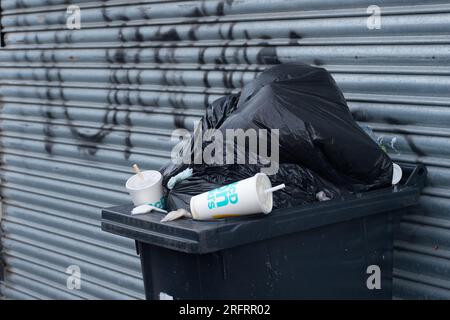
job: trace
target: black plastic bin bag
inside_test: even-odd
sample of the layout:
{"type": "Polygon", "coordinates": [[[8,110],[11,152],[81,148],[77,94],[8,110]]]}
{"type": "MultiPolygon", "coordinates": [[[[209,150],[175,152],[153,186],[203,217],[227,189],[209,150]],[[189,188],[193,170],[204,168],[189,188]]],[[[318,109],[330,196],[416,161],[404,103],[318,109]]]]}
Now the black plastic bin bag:
{"type": "MultiPolygon", "coordinates": [[[[298,166],[298,175],[306,174],[305,181],[309,179],[312,184],[322,180],[332,187],[332,195],[349,192],[361,192],[389,186],[392,180],[392,162],[388,156],[359,126],[353,119],[344,97],[331,75],[325,69],[296,63],[275,66],[260,74],[256,79],[244,86],[241,92],[223,97],[213,102],[208,108],[200,124],[202,130],[211,129],[219,129],[225,138],[227,129],[267,129],[270,133],[274,129],[279,129],[279,157],[280,169],[284,163],[298,166]]],[[[202,164],[193,167],[196,179],[189,179],[185,183],[168,194],[168,202],[173,203],[172,195],[180,198],[188,183],[198,183],[189,187],[190,190],[207,191],[210,186],[221,186],[219,175],[203,179],[198,175],[205,174],[215,165],[202,164]]],[[[166,180],[189,166],[169,164],[161,170],[166,180]]],[[[244,174],[223,172],[233,179],[239,176],[244,176],[252,170],[243,165],[232,168],[239,170],[244,170],[244,174]]],[[[302,191],[290,195],[307,202],[312,199],[311,194],[302,191]]],[[[294,198],[292,201],[283,201],[280,206],[295,202],[294,198]]],[[[245,155],[247,160],[254,156],[249,153],[245,155]]],[[[321,189],[321,185],[313,186],[313,190],[321,189]]],[[[226,150],[224,146],[223,154],[225,163],[226,150]]],[[[192,196],[192,192],[186,192],[186,196],[192,196]]],[[[271,146],[270,135],[267,144],[271,146]]],[[[202,149],[208,143],[203,141],[202,149]]],[[[235,152],[240,148],[234,147],[235,152]]]]}

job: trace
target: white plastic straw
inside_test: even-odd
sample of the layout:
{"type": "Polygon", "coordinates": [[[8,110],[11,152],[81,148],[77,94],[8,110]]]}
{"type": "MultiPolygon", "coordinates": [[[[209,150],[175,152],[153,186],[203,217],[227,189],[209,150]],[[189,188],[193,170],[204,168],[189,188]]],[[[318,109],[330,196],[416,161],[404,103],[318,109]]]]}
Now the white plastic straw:
{"type": "Polygon", "coordinates": [[[277,191],[281,189],[285,188],[285,184],[281,184],[279,185],[265,190],[265,193],[269,193],[277,191]]]}

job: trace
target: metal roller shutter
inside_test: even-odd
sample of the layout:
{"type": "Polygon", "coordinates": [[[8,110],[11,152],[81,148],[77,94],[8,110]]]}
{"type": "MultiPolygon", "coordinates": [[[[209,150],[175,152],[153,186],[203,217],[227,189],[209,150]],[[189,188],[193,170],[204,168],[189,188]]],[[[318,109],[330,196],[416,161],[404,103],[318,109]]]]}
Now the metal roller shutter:
{"type": "Polygon", "coordinates": [[[1,195],[3,203],[2,240],[5,277],[0,286],[1,294],[7,298],[34,299],[139,299],[144,298],[139,261],[135,254],[133,242],[100,231],[100,207],[129,201],[122,187],[133,162],[155,170],[168,160],[173,143],[170,138],[172,130],[179,127],[191,129],[195,120],[202,115],[206,104],[223,94],[237,90],[271,64],[299,61],[328,68],[343,90],[356,119],[371,126],[395,160],[425,163],[430,173],[418,212],[405,218],[396,244],[395,293],[396,298],[450,298],[450,63],[450,1],[376,0],[341,0],[129,1],[1,0],[4,47],[0,49],[0,93],[1,195]],[[81,9],[81,30],[70,30],[66,26],[68,1],[81,9]],[[82,277],[81,290],[67,289],[67,267],[79,265],[82,277]],[[381,29],[367,27],[374,4],[381,9],[381,29]]]}

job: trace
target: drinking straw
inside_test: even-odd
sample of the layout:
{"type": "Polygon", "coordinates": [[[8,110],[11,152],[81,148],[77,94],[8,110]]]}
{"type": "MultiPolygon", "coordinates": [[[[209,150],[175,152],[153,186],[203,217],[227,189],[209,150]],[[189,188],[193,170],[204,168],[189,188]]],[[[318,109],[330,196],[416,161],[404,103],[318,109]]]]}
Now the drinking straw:
{"type": "Polygon", "coordinates": [[[285,184],[281,184],[279,185],[265,190],[265,193],[269,193],[277,191],[281,189],[285,188],[285,184]]]}

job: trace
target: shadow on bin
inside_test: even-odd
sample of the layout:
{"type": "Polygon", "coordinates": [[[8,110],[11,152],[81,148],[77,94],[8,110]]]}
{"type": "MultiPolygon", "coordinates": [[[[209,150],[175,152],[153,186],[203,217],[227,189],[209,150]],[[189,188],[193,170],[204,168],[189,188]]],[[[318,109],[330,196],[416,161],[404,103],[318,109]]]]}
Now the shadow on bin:
{"type": "Polygon", "coordinates": [[[137,250],[140,255],[145,289],[146,299],[158,299],[162,296],[177,299],[392,299],[393,243],[394,230],[405,212],[417,202],[425,180],[426,170],[422,165],[401,164],[404,174],[401,182],[397,186],[355,195],[345,200],[336,200],[277,210],[268,215],[257,215],[207,222],[187,219],[164,223],[159,222],[164,214],[154,213],[138,216],[130,216],[132,204],[103,209],[102,214],[102,230],[136,240],[137,250]]]}

